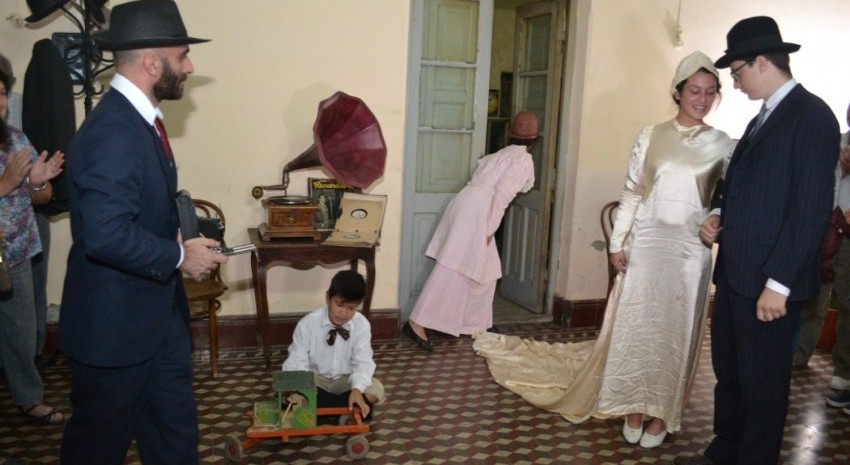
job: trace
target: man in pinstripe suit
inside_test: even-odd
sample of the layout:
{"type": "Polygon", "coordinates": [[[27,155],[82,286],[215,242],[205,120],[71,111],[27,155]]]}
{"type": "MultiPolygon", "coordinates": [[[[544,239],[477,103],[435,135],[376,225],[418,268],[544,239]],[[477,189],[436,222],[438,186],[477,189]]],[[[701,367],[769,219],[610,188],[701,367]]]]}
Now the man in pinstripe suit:
{"type": "Polygon", "coordinates": [[[712,318],[712,360],[716,377],[714,421],[715,436],[704,455],[676,458],[675,465],[736,464],[768,465],[778,463],[788,403],[791,371],[792,339],[803,303],[818,293],[821,245],[832,207],[839,129],[835,115],[821,99],[806,90],[792,78],[788,54],[797,51],[800,45],[783,42],[776,22],[768,17],[753,17],[738,22],[727,35],[727,51],[716,63],[717,68],[729,67],[736,86],[752,100],[764,100],[761,112],[749,124],[730,161],[717,213],[707,217],[699,233],[704,243],[720,242],[714,280],[717,287],[712,318]]]}

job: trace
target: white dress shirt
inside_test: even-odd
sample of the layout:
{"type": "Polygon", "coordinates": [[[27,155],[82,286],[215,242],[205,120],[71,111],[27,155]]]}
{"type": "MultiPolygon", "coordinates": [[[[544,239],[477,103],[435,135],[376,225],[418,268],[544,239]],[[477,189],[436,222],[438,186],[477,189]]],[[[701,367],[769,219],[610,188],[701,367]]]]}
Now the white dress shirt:
{"type": "Polygon", "coordinates": [[[353,318],[342,326],[350,331],[350,337],[346,341],[338,334],[333,346],[327,343],[328,334],[334,327],[329,318],[327,306],[323,307],[304,316],[297,325],[293,335],[293,339],[288,349],[289,355],[282,366],[282,371],[310,371],[331,379],[350,375],[349,384],[352,389],[358,388],[362,393],[371,385],[376,366],[373,360],[373,352],[371,346],[371,326],[367,318],[357,311],[353,318]]]}

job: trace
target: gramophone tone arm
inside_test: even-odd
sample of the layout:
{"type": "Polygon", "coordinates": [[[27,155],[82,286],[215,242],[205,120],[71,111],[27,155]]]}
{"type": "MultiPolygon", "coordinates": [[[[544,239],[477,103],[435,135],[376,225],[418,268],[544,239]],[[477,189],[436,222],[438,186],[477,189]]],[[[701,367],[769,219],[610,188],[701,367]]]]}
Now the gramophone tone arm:
{"type": "Polygon", "coordinates": [[[277,185],[260,186],[256,186],[252,188],[252,196],[256,199],[260,199],[263,195],[264,190],[284,190],[284,196],[286,196],[286,190],[288,189],[289,181],[289,171],[288,166],[285,166],[283,170],[282,177],[282,183],[277,185]]]}
{"type": "Polygon", "coordinates": [[[285,184],[279,184],[277,185],[255,186],[252,189],[252,196],[256,199],[260,199],[263,195],[264,191],[277,190],[283,190],[285,196],[285,192],[289,186],[285,184]]]}

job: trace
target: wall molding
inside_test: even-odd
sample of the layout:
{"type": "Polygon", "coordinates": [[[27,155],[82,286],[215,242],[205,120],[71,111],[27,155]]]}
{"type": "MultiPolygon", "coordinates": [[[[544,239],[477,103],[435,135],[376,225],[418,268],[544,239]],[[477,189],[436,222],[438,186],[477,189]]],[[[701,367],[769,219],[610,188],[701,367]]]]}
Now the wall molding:
{"type": "MultiPolygon", "coordinates": [[[[257,347],[257,322],[256,315],[247,315],[222,316],[218,318],[218,337],[220,350],[257,347]]],[[[399,326],[399,309],[371,309],[369,318],[372,328],[373,340],[389,340],[396,339],[399,326]]],[[[289,344],[296,325],[306,313],[289,313],[285,314],[271,314],[270,319],[270,346],[289,344]]],[[[190,333],[192,341],[192,350],[209,350],[209,339],[208,320],[191,321],[190,328],[190,333]]],[[[44,354],[53,354],[57,349],[58,326],[55,322],[47,325],[44,354]]]]}
{"type": "Polygon", "coordinates": [[[565,299],[561,296],[555,295],[552,308],[553,323],[570,328],[601,328],[607,299],[569,300],[565,299]]]}

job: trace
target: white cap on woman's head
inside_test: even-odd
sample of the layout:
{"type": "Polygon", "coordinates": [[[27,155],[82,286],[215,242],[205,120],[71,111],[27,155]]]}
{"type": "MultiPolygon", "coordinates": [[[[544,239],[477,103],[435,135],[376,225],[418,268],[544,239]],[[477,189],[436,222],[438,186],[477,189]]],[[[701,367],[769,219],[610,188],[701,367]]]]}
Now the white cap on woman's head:
{"type": "Polygon", "coordinates": [[[719,79],[719,74],[712,60],[703,53],[699,51],[695,51],[682,59],[678,65],[673,79],[671,85],[670,91],[671,95],[675,94],[677,85],[687,79],[702,68],[708,71],[714,75],[719,79]]]}

